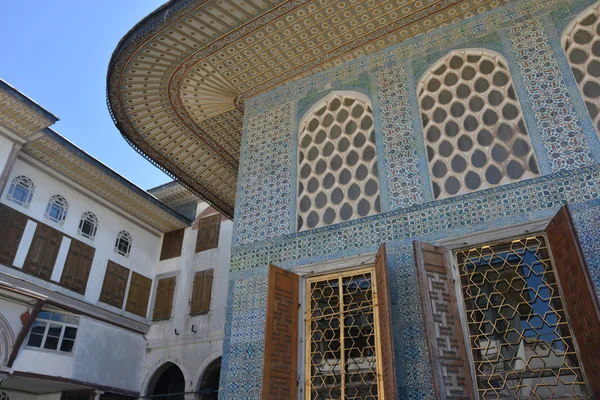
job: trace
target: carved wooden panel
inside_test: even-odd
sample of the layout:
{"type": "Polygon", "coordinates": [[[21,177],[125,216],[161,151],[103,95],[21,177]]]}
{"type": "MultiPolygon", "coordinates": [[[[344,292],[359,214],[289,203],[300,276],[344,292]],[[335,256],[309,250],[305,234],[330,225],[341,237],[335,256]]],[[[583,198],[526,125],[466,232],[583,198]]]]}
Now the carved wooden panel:
{"type": "Polygon", "coordinates": [[[396,390],[394,360],[393,340],[391,328],[391,310],[389,296],[388,280],[385,242],[380,247],[377,254],[375,262],[375,273],[378,307],[378,324],[380,336],[380,340],[381,354],[379,354],[382,369],[380,373],[383,380],[383,394],[382,399],[397,399],[396,390]]]}
{"type": "Polygon", "coordinates": [[[475,398],[467,353],[458,308],[454,281],[445,256],[445,249],[427,243],[413,242],[422,307],[431,361],[435,392],[438,399],[470,399],[475,398]]]}
{"type": "Polygon", "coordinates": [[[27,216],[9,207],[0,204],[0,263],[8,266],[12,266],[26,225],[28,220],[27,216]]]}
{"type": "Polygon", "coordinates": [[[299,279],[298,275],[275,266],[269,264],[269,275],[267,299],[264,357],[263,364],[263,380],[261,397],[263,400],[270,399],[292,400],[297,398],[297,363],[298,341],[298,305],[299,279]]]}
{"type": "Polygon", "coordinates": [[[577,342],[587,383],[591,392],[591,398],[600,398],[600,310],[593,286],[567,206],[563,206],[547,227],[546,232],[555,265],[555,269],[558,276],[564,302],[575,338],[577,342]]]}

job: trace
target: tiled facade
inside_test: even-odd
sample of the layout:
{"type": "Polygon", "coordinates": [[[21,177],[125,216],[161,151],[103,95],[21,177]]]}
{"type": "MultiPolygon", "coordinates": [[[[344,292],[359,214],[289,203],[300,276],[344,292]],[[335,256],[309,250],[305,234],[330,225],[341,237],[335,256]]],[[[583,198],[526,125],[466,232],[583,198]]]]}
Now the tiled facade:
{"type": "Polygon", "coordinates": [[[378,53],[263,94],[247,102],[242,149],[242,164],[238,188],[220,396],[227,399],[259,398],[261,386],[267,267],[269,263],[288,268],[375,251],[381,242],[387,242],[397,382],[401,399],[427,399],[433,397],[433,387],[422,318],[411,240],[434,241],[550,217],[566,202],[571,204],[577,229],[596,290],[600,295],[600,275],[598,249],[600,182],[600,145],[558,39],[563,29],[574,16],[591,4],[590,0],[569,2],[528,0],[516,2],[472,18],[464,23],[439,29],[378,53]],[[416,83],[427,68],[450,50],[459,48],[484,48],[502,54],[507,60],[540,167],[542,176],[522,182],[433,202],[416,95],[416,83]],[[355,90],[370,96],[373,103],[382,198],[382,214],[300,233],[295,232],[297,121],[311,104],[328,93],[337,90],[355,90]]]}

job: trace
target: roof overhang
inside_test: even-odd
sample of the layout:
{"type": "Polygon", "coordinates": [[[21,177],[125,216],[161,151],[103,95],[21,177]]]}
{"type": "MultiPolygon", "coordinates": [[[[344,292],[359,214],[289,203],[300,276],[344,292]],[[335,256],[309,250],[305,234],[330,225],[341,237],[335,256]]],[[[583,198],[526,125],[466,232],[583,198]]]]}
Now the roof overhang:
{"type": "Polygon", "coordinates": [[[233,217],[242,131],[244,101],[260,93],[382,49],[416,35],[480,14],[512,0],[372,0],[360,1],[288,0],[171,0],[139,23],[121,40],[110,61],[107,78],[109,108],[117,126],[127,141],[139,152],[191,191],[228,216],[233,217]]]}

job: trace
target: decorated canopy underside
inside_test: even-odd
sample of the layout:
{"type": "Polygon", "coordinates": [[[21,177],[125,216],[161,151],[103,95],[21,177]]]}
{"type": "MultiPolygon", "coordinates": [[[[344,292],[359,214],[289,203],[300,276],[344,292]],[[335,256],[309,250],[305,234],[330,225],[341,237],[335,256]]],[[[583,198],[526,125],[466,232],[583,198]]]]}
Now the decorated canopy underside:
{"type": "Polygon", "coordinates": [[[125,36],[113,54],[108,73],[108,102],[117,126],[131,145],[189,189],[229,217],[233,217],[242,133],[244,100],[270,89],[374,52],[413,36],[477,15],[512,0],[351,0],[347,1],[303,0],[290,1],[276,0],[175,0],[166,4],[142,21],[125,36]]]}

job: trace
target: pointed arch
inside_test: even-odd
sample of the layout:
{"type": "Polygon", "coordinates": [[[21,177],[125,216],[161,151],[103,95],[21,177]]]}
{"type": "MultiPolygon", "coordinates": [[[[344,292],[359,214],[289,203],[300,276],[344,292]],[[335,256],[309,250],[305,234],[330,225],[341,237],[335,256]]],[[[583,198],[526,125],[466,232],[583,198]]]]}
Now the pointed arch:
{"type": "Polygon", "coordinates": [[[596,132],[600,137],[600,32],[600,2],[596,2],[581,13],[564,29],[561,39],[561,43],[589,114],[593,122],[596,132]]]}
{"type": "Polygon", "coordinates": [[[508,65],[504,57],[492,51],[480,49],[461,49],[452,51],[433,64],[424,74],[417,85],[417,91],[428,163],[434,199],[441,199],[532,178],[540,174],[538,165],[508,65]]]}
{"type": "Polygon", "coordinates": [[[368,97],[360,93],[352,91],[338,91],[329,94],[315,103],[304,115],[300,121],[298,131],[297,220],[297,229],[301,231],[329,225],[375,214],[381,213],[380,194],[372,104],[368,97]]]}

